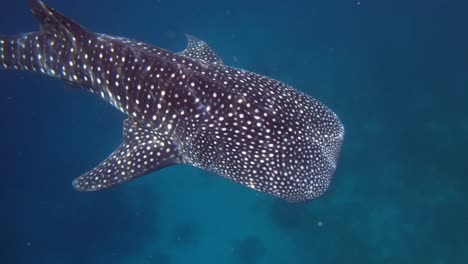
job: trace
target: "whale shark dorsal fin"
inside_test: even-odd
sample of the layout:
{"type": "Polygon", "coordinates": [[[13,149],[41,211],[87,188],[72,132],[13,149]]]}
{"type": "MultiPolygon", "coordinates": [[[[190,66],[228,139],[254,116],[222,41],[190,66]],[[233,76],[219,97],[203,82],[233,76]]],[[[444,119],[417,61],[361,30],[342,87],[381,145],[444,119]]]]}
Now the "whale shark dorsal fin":
{"type": "Polygon", "coordinates": [[[223,63],[222,59],[218,56],[214,49],[210,47],[207,43],[191,35],[187,34],[186,33],[186,37],[188,42],[186,49],[179,54],[181,54],[192,58],[204,60],[204,61],[215,64],[223,64],[223,63]]]}
{"type": "Polygon", "coordinates": [[[124,123],[124,142],[106,159],[93,169],[77,178],[73,182],[73,186],[80,191],[95,191],[112,187],[115,185],[129,181],[171,165],[179,164],[183,163],[183,159],[179,153],[175,144],[168,138],[153,131],[148,130],[129,118],[124,123]]]}

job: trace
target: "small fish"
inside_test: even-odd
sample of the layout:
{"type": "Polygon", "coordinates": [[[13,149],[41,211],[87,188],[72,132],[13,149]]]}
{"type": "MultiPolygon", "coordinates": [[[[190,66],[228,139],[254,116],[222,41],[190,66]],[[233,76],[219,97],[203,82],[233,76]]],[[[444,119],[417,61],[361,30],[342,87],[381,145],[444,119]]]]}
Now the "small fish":
{"type": "Polygon", "coordinates": [[[276,196],[289,201],[306,201],[319,196],[327,190],[336,168],[344,136],[344,128],[337,115],[319,101],[277,80],[247,71],[227,66],[211,47],[202,41],[188,34],[188,46],[184,51],[177,53],[126,38],[94,33],[38,0],[30,0],[31,10],[40,23],[42,29],[38,32],[13,35],[0,35],[0,69],[8,69],[34,71],[60,79],[73,86],[85,89],[99,96],[128,116],[124,123],[124,141],[111,155],[96,167],[73,181],[73,186],[80,191],[96,191],[129,181],[171,165],[189,164],[225,177],[253,189],[276,196]]]}

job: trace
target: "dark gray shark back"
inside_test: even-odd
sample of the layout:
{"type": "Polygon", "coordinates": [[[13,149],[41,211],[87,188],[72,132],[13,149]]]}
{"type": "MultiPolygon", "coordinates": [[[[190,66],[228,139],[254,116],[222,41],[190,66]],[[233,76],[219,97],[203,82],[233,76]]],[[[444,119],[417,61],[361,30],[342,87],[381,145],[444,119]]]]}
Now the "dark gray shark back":
{"type": "Polygon", "coordinates": [[[38,0],[30,0],[32,11],[41,23],[41,31],[13,36],[0,36],[0,68],[30,70],[56,77],[85,88],[101,97],[129,116],[124,125],[124,142],[105,160],[95,168],[76,179],[73,184],[80,191],[92,191],[107,188],[136,178],[170,165],[185,163],[213,172],[254,189],[292,201],[309,200],[322,194],[328,187],[335,171],[344,135],[344,129],[336,114],[320,102],[276,80],[250,72],[226,66],[213,50],[204,42],[188,35],[188,48],[180,53],[174,53],[154,46],[123,38],[93,33],[38,0]]]}

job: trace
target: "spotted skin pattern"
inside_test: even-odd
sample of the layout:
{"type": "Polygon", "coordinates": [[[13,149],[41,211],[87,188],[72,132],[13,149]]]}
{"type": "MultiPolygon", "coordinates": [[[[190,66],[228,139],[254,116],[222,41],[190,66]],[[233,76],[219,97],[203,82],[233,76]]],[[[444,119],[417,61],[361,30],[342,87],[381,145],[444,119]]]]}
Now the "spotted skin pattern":
{"type": "Polygon", "coordinates": [[[291,201],[307,201],[326,192],[336,168],[344,136],[344,129],[337,115],[319,101],[279,81],[244,70],[226,66],[213,49],[204,42],[192,36],[188,36],[188,47],[183,52],[175,53],[147,44],[124,38],[94,33],[90,31],[38,0],[30,0],[31,10],[41,24],[41,31],[0,37],[0,69],[28,70],[55,77],[90,91],[107,101],[129,117],[124,124],[124,143],[105,160],[94,169],[73,180],[74,187],[81,191],[93,191],[111,187],[174,164],[189,164],[225,177],[256,190],[291,201]]]}

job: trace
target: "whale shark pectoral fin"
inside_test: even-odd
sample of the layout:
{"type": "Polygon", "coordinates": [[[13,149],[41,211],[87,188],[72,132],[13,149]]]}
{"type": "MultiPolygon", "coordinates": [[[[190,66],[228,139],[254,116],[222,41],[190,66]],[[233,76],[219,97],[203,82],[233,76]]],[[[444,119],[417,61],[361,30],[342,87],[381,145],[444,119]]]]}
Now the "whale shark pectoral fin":
{"type": "Polygon", "coordinates": [[[186,49],[179,54],[193,58],[203,60],[209,63],[218,64],[224,64],[221,58],[217,54],[214,49],[210,47],[207,43],[191,35],[187,34],[186,33],[186,37],[188,42],[186,49]]]}
{"type": "Polygon", "coordinates": [[[124,123],[124,142],[105,160],[93,169],[77,178],[73,182],[73,186],[80,191],[96,191],[112,187],[115,185],[129,181],[171,165],[179,164],[183,163],[183,158],[179,153],[176,145],[168,138],[153,131],[146,129],[131,119],[127,119],[124,123]]]}

